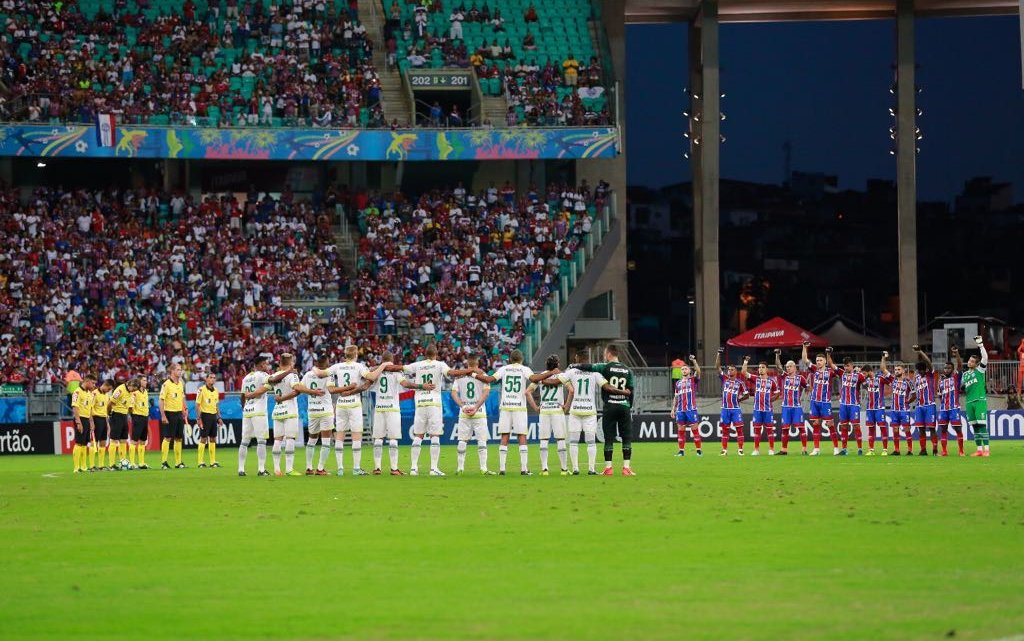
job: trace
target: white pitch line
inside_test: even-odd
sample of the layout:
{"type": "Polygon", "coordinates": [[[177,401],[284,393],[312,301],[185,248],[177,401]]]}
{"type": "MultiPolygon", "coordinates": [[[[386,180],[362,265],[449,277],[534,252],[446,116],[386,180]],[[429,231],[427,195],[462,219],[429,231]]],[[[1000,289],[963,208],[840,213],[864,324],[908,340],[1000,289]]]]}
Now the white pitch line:
{"type": "Polygon", "coordinates": [[[47,474],[43,474],[42,477],[47,478],[57,478],[62,475],[60,474],[62,473],[49,473],[47,474]]]}

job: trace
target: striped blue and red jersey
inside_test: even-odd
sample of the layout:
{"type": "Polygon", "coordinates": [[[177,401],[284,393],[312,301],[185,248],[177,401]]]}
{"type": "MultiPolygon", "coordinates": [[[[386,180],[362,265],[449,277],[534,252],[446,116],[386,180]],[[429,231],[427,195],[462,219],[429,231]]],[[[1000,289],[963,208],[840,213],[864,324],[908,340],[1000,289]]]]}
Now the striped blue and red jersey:
{"type": "Polygon", "coordinates": [[[741,379],[727,376],[723,374],[721,377],[722,381],[722,409],[739,409],[739,396],[747,391],[741,379]]]}
{"type": "Polygon", "coordinates": [[[840,404],[850,406],[860,406],[860,386],[865,382],[866,378],[861,372],[849,372],[843,371],[840,377],[840,404]]]}
{"type": "Polygon", "coordinates": [[[794,408],[801,407],[802,399],[802,391],[808,386],[807,381],[804,375],[799,373],[789,374],[784,376],[782,386],[783,397],[782,407],[794,408]]]}
{"type": "Polygon", "coordinates": [[[695,411],[697,409],[696,404],[696,394],[699,377],[693,376],[681,378],[676,384],[675,395],[675,412],[695,411]]]}
{"type": "Polygon", "coordinates": [[[935,371],[930,371],[922,375],[923,374],[917,373],[914,379],[914,384],[916,392],[918,406],[926,406],[935,404],[935,371]]]}
{"type": "Polygon", "coordinates": [[[892,402],[892,411],[908,411],[908,398],[912,390],[912,382],[910,379],[894,377],[890,383],[892,402]]]}
{"type": "Polygon", "coordinates": [[[945,376],[939,379],[937,390],[937,394],[941,410],[946,411],[954,410],[960,407],[959,397],[960,373],[956,371],[950,376],[945,376]]]}
{"type": "Polygon", "coordinates": [[[754,411],[771,412],[773,403],[773,395],[779,394],[779,387],[776,378],[772,376],[763,376],[752,374],[748,374],[747,379],[748,389],[753,387],[754,411]]]}
{"type": "Polygon", "coordinates": [[[838,369],[833,367],[827,366],[819,370],[816,365],[812,364],[809,368],[811,375],[811,399],[816,402],[831,402],[831,378],[837,374],[838,369]]]}
{"type": "Polygon", "coordinates": [[[866,377],[864,383],[864,389],[866,396],[866,410],[885,410],[885,402],[884,398],[885,386],[891,382],[892,377],[887,375],[879,374],[874,376],[866,377]]]}

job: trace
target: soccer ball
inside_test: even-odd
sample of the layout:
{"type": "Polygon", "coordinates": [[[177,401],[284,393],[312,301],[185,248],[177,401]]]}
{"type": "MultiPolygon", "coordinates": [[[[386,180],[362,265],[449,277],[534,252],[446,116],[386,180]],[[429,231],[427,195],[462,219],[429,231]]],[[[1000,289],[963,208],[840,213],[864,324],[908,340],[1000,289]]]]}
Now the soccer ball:
{"type": "Polygon", "coordinates": [[[128,470],[132,469],[132,467],[130,461],[126,458],[125,458],[120,461],[120,466],[122,470],[128,470]]]}

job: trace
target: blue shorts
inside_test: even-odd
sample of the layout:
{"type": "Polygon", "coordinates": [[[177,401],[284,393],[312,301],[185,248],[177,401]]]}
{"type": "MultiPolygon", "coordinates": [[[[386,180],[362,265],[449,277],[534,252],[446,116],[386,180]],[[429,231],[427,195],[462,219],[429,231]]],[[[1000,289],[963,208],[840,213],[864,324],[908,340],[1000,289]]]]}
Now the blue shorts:
{"type": "Polygon", "coordinates": [[[896,411],[894,410],[890,412],[890,420],[892,425],[910,426],[910,412],[906,411],[896,411]]]}
{"type": "Polygon", "coordinates": [[[831,402],[819,402],[811,400],[809,413],[812,420],[817,419],[832,419],[832,409],[831,402]]]}
{"type": "Polygon", "coordinates": [[[755,410],[753,413],[753,418],[752,423],[755,425],[774,425],[775,421],[774,420],[773,412],[769,411],[759,411],[755,410]]]}
{"type": "Polygon", "coordinates": [[[936,421],[936,407],[933,403],[933,405],[920,406],[916,408],[914,416],[914,423],[917,425],[923,425],[928,426],[935,425],[936,421]]]}
{"type": "Polygon", "coordinates": [[[961,421],[961,411],[958,409],[946,410],[940,410],[938,413],[938,424],[953,424],[960,425],[961,421]]]}
{"type": "Polygon", "coordinates": [[[804,424],[804,419],[802,407],[783,407],[781,417],[782,425],[787,426],[800,426],[804,424]]]}
{"type": "Polygon", "coordinates": [[[860,407],[853,405],[841,405],[839,407],[839,422],[848,422],[859,423],[860,419],[860,407]]]}
{"type": "Polygon", "coordinates": [[[684,411],[676,412],[675,419],[677,424],[692,425],[699,422],[698,412],[695,410],[690,410],[688,411],[684,411]]]}
{"type": "Polygon", "coordinates": [[[741,425],[743,422],[741,410],[737,408],[735,409],[727,409],[723,408],[721,411],[720,421],[722,425],[741,425]]]}
{"type": "Polygon", "coordinates": [[[885,409],[870,409],[866,411],[865,424],[869,426],[886,426],[885,409]]]}

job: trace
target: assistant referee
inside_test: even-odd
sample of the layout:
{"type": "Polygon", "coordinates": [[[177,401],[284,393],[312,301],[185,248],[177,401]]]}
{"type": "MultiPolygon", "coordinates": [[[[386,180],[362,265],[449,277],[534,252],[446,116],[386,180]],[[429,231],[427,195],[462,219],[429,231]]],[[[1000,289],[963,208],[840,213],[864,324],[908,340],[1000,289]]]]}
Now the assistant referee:
{"type": "Polygon", "coordinates": [[[182,453],[184,430],[187,423],[187,407],[185,403],[184,386],[181,377],[181,364],[175,363],[170,366],[168,379],[162,384],[159,396],[159,405],[162,441],[161,446],[161,469],[169,469],[168,456],[172,440],[174,447],[175,469],[181,469],[186,467],[182,460],[182,453]]]}

